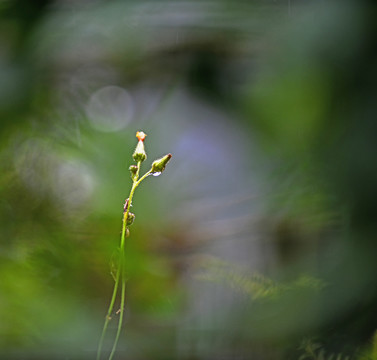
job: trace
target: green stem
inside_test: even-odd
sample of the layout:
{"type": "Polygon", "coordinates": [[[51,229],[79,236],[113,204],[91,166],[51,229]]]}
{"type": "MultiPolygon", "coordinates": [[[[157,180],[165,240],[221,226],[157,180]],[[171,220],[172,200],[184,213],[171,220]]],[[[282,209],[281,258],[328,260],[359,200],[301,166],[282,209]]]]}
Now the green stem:
{"type": "MultiPolygon", "coordinates": [[[[109,323],[111,319],[111,316],[114,306],[119,285],[120,275],[121,274],[120,267],[123,262],[122,260],[123,256],[121,251],[120,255],[119,264],[116,274],[116,277],[112,296],[106,317],[99,344],[97,351],[97,355],[96,360],[100,360],[101,353],[104,339],[107,329],[109,323]]],[[[127,212],[127,216],[124,216],[123,219],[121,239],[121,244],[124,244],[125,240],[126,230],[126,222],[128,214],[127,212]]]]}
{"type": "Polygon", "coordinates": [[[98,348],[97,353],[97,360],[100,360],[103,343],[104,339],[114,306],[119,286],[120,277],[122,276],[121,282],[122,282],[121,292],[121,296],[120,313],[116,337],[115,338],[111,353],[110,352],[109,360],[112,360],[116,349],[122,327],[124,313],[125,299],[125,287],[126,283],[125,272],[125,242],[127,227],[127,220],[130,210],[131,205],[135,190],[144,179],[151,174],[151,169],[146,173],[139,179],[139,175],[141,164],[140,160],[137,164],[137,172],[129,195],[127,208],[123,216],[122,231],[120,245],[120,252],[119,265],[117,270],[115,283],[112,296],[105,321],[98,348]]]}
{"type": "Polygon", "coordinates": [[[117,271],[115,284],[114,287],[112,296],[108,310],[105,321],[98,347],[97,351],[97,355],[96,360],[100,360],[101,350],[102,352],[102,347],[104,339],[107,329],[109,323],[111,319],[111,313],[112,313],[116,297],[119,284],[120,275],[120,271],[117,271]]]}
{"type": "Polygon", "coordinates": [[[111,353],[108,360],[112,360],[115,353],[120,334],[122,327],[123,318],[124,314],[125,298],[125,289],[126,281],[124,268],[124,264],[123,263],[122,280],[121,300],[120,311],[120,315],[119,319],[117,332],[111,353]]]}

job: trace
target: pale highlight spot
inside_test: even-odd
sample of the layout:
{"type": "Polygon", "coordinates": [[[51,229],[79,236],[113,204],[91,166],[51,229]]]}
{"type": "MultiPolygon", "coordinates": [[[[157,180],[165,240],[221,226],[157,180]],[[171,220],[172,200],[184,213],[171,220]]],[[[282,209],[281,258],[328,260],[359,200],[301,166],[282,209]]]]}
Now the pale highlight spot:
{"type": "Polygon", "coordinates": [[[121,130],[130,123],[134,114],[134,103],[130,94],[123,88],[116,86],[107,86],[98,90],[92,94],[86,108],[86,114],[91,125],[97,130],[105,132],[111,132],[121,130]]]}

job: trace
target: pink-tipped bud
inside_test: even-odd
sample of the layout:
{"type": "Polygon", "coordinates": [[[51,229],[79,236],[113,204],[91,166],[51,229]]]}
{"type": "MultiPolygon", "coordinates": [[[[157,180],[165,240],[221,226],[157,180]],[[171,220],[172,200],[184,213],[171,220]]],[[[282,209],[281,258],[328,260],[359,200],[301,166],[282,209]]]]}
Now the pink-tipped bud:
{"type": "Polygon", "coordinates": [[[159,174],[163,172],[164,171],[167,164],[172,157],[172,156],[170,153],[159,159],[154,161],[152,164],[151,170],[152,174],[159,174]]]}
{"type": "Polygon", "coordinates": [[[136,136],[138,139],[139,140],[134,152],[133,155],[134,160],[137,162],[141,161],[141,162],[145,160],[147,157],[144,147],[144,142],[146,135],[144,132],[140,131],[139,130],[136,134],[136,136]]]}

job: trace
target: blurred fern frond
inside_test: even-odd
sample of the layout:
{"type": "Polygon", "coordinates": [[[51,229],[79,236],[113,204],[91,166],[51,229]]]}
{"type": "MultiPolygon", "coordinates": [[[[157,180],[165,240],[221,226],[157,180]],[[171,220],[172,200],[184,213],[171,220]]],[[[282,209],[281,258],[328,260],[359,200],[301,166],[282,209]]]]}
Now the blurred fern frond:
{"type": "Polygon", "coordinates": [[[200,270],[196,277],[198,279],[211,282],[222,283],[236,290],[249,295],[253,300],[260,299],[273,299],[286,292],[298,289],[304,289],[321,290],[326,284],[320,279],[307,275],[302,275],[292,282],[284,283],[280,283],[269,278],[257,272],[250,273],[230,263],[214,257],[209,257],[199,266],[200,270]]]}
{"type": "Polygon", "coordinates": [[[351,360],[350,356],[343,355],[342,353],[331,353],[327,355],[325,351],[320,343],[314,342],[314,340],[310,338],[305,338],[302,342],[299,348],[303,353],[298,360],[351,360]]]}

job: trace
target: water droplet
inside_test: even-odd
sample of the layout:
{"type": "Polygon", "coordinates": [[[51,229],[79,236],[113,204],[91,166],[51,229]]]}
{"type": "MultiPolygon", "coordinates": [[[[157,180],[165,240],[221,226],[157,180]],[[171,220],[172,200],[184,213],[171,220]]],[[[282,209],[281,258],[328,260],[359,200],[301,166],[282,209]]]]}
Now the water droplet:
{"type": "Polygon", "coordinates": [[[162,173],[160,172],[155,172],[151,174],[156,177],[160,175],[162,173]]]}

